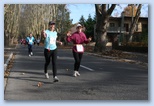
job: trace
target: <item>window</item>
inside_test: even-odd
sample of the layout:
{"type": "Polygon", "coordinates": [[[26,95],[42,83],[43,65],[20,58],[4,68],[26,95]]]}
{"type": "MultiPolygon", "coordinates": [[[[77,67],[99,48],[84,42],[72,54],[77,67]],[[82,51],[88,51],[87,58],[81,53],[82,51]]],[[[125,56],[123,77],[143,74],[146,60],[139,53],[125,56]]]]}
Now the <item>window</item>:
{"type": "Polygon", "coordinates": [[[110,27],[115,27],[115,23],[110,23],[110,27]]]}
{"type": "Polygon", "coordinates": [[[142,31],[141,27],[141,23],[140,21],[137,25],[136,23],[136,31],[141,32],[142,31]]]}
{"type": "Polygon", "coordinates": [[[142,31],[148,29],[148,25],[146,24],[142,24],[142,31]]]}
{"type": "Polygon", "coordinates": [[[129,30],[129,24],[124,24],[125,29],[126,27],[126,32],[130,31],[129,30]]]}

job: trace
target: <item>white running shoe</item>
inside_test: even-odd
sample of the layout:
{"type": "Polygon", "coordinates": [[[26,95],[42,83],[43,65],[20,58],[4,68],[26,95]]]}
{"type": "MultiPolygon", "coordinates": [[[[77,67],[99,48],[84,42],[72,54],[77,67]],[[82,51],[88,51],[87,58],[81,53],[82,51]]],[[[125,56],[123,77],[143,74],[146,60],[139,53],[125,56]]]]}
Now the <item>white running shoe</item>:
{"type": "Polygon", "coordinates": [[[75,70],[73,76],[76,77],[77,77],[76,71],[75,70]]]}
{"type": "Polygon", "coordinates": [[[78,71],[74,71],[73,77],[74,76],[75,77],[80,76],[80,73],[78,71]]]}
{"type": "Polygon", "coordinates": [[[47,72],[45,75],[45,76],[48,80],[49,78],[49,76],[47,72]]]}
{"type": "Polygon", "coordinates": [[[76,75],[79,76],[80,76],[80,74],[77,70],[76,75]]]}
{"type": "Polygon", "coordinates": [[[30,57],[31,57],[30,53],[29,56],[30,57]]]}
{"type": "Polygon", "coordinates": [[[54,82],[58,82],[59,80],[57,76],[54,77],[54,82]]]}
{"type": "Polygon", "coordinates": [[[33,55],[33,52],[31,52],[31,55],[33,55]]]}

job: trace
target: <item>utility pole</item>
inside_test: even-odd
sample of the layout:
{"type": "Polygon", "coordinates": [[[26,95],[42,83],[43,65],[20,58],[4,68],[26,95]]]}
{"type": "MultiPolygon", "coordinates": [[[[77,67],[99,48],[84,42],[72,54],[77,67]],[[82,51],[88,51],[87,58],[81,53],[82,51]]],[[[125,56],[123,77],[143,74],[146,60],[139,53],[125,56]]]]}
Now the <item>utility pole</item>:
{"type": "MultiPolygon", "coordinates": [[[[132,9],[132,23],[133,25],[134,15],[134,4],[131,5],[132,9]]],[[[130,37],[129,41],[131,41],[132,43],[133,36],[134,35],[130,33],[130,37]]],[[[130,27],[130,29],[131,29],[131,28],[130,27]]]]}
{"type": "Polygon", "coordinates": [[[132,6],[132,22],[133,24],[134,16],[134,4],[130,5],[132,6]]]}
{"type": "Polygon", "coordinates": [[[122,33],[124,26],[124,10],[121,14],[121,22],[120,31],[120,35],[118,39],[118,42],[120,43],[118,43],[120,47],[122,40],[123,42],[123,31],[122,33]]]}

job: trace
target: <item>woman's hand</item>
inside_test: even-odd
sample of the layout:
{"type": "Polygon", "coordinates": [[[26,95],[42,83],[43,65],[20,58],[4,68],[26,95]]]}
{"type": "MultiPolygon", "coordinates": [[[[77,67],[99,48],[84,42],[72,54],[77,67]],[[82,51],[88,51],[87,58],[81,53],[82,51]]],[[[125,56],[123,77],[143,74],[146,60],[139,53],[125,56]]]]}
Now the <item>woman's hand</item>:
{"type": "Polygon", "coordinates": [[[61,42],[58,43],[61,45],[63,45],[63,43],[61,42]]]}
{"type": "Polygon", "coordinates": [[[71,36],[71,31],[68,31],[67,34],[67,36],[71,36]]]}
{"type": "Polygon", "coordinates": [[[89,37],[88,39],[89,43],[92,39],[92,37],[89,37]]]}
{"type": "Polygon", "coordinates": [[[44,31],[43,29],[41,33],[44,38],[46,38],[46,36],[45,29],[44,31]]]}
{"type": "Polygon", "coordinates": [[[59,43],[60,45],[64,44],[60,41],[57,41],[57,43],[59,43]]]}

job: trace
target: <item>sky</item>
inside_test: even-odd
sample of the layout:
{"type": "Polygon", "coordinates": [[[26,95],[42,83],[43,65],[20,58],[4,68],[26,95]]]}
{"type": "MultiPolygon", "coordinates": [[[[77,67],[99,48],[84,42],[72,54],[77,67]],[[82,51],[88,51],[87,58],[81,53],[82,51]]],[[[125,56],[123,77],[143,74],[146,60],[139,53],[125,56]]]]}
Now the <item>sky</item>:
{"type": "MultiPolygon", "coordinates": [[[[79,22],[79,19],[81,18],[82,14],[86,20],[87,19],[89,15],[89,13],[92,17],[93,18],[95,14],[95,5],[93,4],[67,4],[67,8],[69,9],[70,13],[70,19],[73,19],[73,24],[79,22]]],[[[115,15],[117,12],[119,17],[120,15],[123,10],[128,4],[120,4],[120,6],[116,6],[116,7],[112,15],[116,16],[115,15]]],[[[148,4],[144,4],[141,11],[141,16],[148,16],[148,4]]]]}
{"type": "Polygon", "coordinates": [[[95,13],[95,11],[94,4],[68,4],[67,7],[69,9],[70,13],[70,19],[73,19],[73,24],[77,22],[78,22],[82,15],[83,15],[85,19],[87,19],[89,14],[93,17],[94,17],[95,13]]]}

